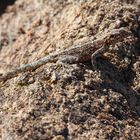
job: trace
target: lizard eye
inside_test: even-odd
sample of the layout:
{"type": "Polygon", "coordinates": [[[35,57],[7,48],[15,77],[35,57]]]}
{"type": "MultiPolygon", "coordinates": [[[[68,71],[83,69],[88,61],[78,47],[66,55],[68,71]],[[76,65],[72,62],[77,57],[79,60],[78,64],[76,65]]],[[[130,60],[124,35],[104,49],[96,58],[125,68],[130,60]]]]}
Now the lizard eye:
{"type": "Polygon", "coordinates": [[[114,38],[114,35],[109,36],[112,38],[114,38]]]}
{"type": "Polygon", "coordinates": [[[113,40],[114,36],[115,35],[110,35],[110,40],[113,40]]]}

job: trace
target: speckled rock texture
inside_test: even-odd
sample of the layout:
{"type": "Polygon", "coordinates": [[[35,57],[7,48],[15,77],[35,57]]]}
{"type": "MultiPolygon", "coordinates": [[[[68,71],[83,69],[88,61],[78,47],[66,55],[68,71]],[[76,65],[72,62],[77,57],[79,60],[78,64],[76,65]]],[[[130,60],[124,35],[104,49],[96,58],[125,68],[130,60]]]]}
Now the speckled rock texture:
{"type": "Polygon", "coordinates": [[[33,71],[22,73],[16,77],[0,83],[0,139],[5,140],[140,140],[140,8],[140,4],[139,0],[27,0],[17,0],[13,5],[8,6],[4,13],[0,16],[0,30],[1,34],[0,41],[0,74],[18,67],[25,63],[32,62],[44,56],[53,51],[69,47],[74,44],[78,44],[99,37],[107,31],[117,28],[124,27],[132,33],[131,38],[132,41],[121,42],[112,47],[104,56],[97,59],[98,65],[98,70],[93,70],[90,61],[85,63],[60,65],[59,63],[49,63],[33,71]]]}

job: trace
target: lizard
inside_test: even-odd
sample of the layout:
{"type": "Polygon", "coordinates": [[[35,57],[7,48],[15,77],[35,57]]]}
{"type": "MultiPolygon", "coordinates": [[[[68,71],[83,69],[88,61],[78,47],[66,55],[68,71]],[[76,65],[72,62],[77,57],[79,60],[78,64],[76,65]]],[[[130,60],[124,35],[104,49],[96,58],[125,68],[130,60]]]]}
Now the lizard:
{"type": "Polygon", "coordinates": [[[122,41],[126,38],[131,35],[131,32],[126,29],[123,27],[122,27],[118,29],[113,29],[98,39],[92,40],[82,44],[74,45],[66,49],[60,51],[56,51],[51,53],[50,54],[39,59],[30,63],[25,64],[20,67],[10,71],[0,76],[0,82],[5,81],[8,79],[15,77],[19,74],[19,73],[37,69],[39,67],[45,64],[50,62],[50,63],[59,61],[65,63],[65,62],[70,63],[84,62],[85,61],[91,60],[93,66],[95,66],[96,61],[96,57],[97,57],[103,54],[108,50],[110,46],[122,41]]]}

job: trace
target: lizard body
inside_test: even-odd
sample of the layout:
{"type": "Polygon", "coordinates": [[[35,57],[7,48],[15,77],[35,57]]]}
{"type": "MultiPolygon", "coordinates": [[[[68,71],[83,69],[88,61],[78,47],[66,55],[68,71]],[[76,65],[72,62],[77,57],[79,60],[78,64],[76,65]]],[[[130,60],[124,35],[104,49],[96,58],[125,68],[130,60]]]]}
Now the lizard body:
{"type": "Polygon", "coordinates": [[[15,77],[17,74],[35,69],[49,62],[56,62],[59,60],[70,63],[83,62],[91,59],[92,63],[92,65],[94,65],[95,59],[97,56],[101,55],[107,51],[110,45],[114,45],[117,43],[122,41],[129,36],[130,36],[130,32],[128,32],[125,28],[121,28],[119,29],[114,29],[107,33],[102,37],[99,39],[98,39],[84,43],[79,45],[75,45],[66,49],[62,50],[58,52],[57,51],[53,52],[46,56],[38,60],[21,66],[22,67],[16,68],[16,69],[6,73],[1,76],[0,77],[0,82],[15,77]]]}

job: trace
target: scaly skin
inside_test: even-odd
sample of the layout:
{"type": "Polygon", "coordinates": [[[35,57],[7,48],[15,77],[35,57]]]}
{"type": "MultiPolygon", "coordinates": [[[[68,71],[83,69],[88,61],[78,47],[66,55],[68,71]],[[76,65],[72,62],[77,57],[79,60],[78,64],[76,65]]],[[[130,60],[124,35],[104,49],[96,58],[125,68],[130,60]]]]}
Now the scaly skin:
{"type": "Polygon", "coordinates": [[[122,41],[129,36],[130,36],[130,32],[128,32],[125,28],[121,28],[119,29],[114,29],[100,38],[93,41],[90,41],[86,43],[84,43],[80,45],[76,45],[64,50],[57,52],[57,51],[50,54],[38,60],[31,63],[26,64],[12,71],[6,73],[1,76],[0,77],[0,82],[14,77],[19,73],[28,71],[33,70],[49,62],[55,62],[59,60],[69,63],[83,62],[91,59],[92,60],[92,64],[94,65],[95,59],[97,56],[101,55],[107,51],[110,45],[114,45],[117,43],[122,41]]]}

